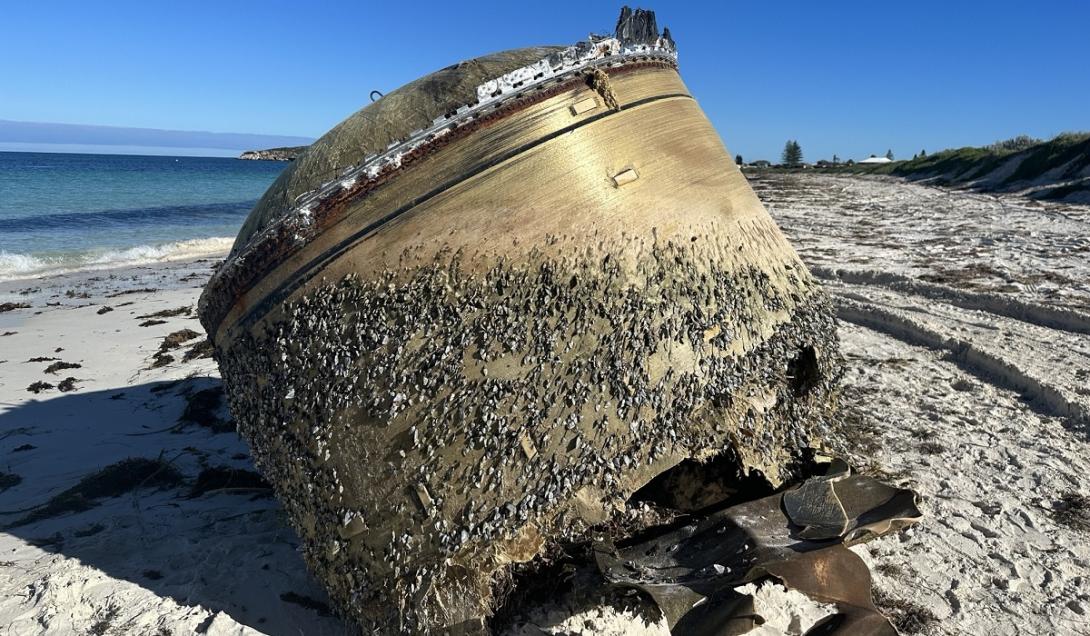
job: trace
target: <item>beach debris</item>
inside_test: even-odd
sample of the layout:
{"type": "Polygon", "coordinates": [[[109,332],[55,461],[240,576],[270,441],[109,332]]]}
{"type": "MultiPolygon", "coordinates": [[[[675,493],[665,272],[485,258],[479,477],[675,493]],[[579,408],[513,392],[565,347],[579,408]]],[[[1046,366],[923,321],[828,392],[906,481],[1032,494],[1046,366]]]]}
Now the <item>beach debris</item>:
{"type": "Polygon", "coordinates": [[[57,385],[58,390],[62,392],[71,392],[77,390],[75,383],[79,381],[76,377],[68,377],[63,380],[57,385]]]}
{"type": "MultiPolygon", "coordinates": [[[[765,622],[754,602],[765,584],[776,582],[790,591],[807,595],[822,610],[814,613],[810,634],[894,634],[889,622],[871,601],[871,578],[863,561],[845,547],[901,529],[921,517],[913,494],[840,469],[843,463],[835,462],[781,493],[770,493],[729,505],[733,495],[699,513],[664,514],[658,522],[642,527],[634,541],[631,529],[623,525],[604,527],[585,544],[570,545],[516,568],[512,583],[516,590],[497,611],[489,626],[494,633],[508,633],[510,627],[525,623],[531,608],[550,613],[557,609],[604,604],[661,615],[673,634],[742,634],[765,622]],[[848,527],[842,535],[814,540],[799,537],[801,527],[785,512],[784,495],[831,481],[838,484],[839,497],[875,531],[863,534],[848,527]],[[617,605],[625,592],[638,593],[649,602],[617,605]]],[[[626,503],[630,518],[640,517],[648,507],[668,513],[671,494],[659,489],[626,503]]],[[[845,505],[829,501],[830,512],[822,512],[819,505],[808,506],[809,514],[818,518],[834,517],[845,505]]],[[[674,483],[697,475],[688,466],[674,483]]]]}
{"type": "Polygon", "coordinates": [[[41,381],[37,381],[27,386],[27,391],[37,394],[41,393],[43,391],[53,389],[55,385],[45,382],[41,381]]]}
{"type": "Polygon", "coordinates": [[[947,451],[948,449],[945,445],[939,442],[929,440],[919,443],[917,447],[921,453],[932,455],[938,455],[947,451]]]}
{"type": "Polygon", "coordinates": [[[60,361],[56,361],[49,365],[44,371],[45,373],[54,374],[61,370],[82,368],[82,365],[78,363],[71,363],[60,361]]]}
{"type": "Polygon", "coordinates": [[[925,633],[930,625],[940,620],[931,610],[918,604],[899,598],[879,588],[872,590],[874,604],[889,620],[896,629],[899,634],[912,634],[925,633]]]}
{"type": "Polygon", "coordinates": [[[168,318],[191,314],[193,309],[192,306],[184,306],[176,308],[163,310],[148,314],[137,316],[136,319],[163,318],[168,318]]]}
{"type": "Polygon", "coordinates": [[[35,363],[39,362],[56,361],[60,358],[39,356],[40,357],[34,357],[27,360],[26,363],[35,363]]]}
{"type": "Polygon", "coordinates": [[[32,537],[28,539],[28,543],[32,546],[47,549],[53,548],[51,549],[59,550],[63,548],[64,542],[64,537],[59,531],[51,535],[44,537],[32,537]]]}
{"type": "Polygon", "coordinates": [[[327,603],[291,591],[283,593],[279,595],[282,601],[294,604],[316,612],[321,616],[327,617],[334,615],[327,603]]]}
{"type": "Polygon", "coordinates": [[[0,333],[0,337],[15,335],[19,332],[13,331],[5,331],[4,333],[0,333]]]}
{"type": "Polygon", "coordinates": [[[10,428],[0,431],[0,440],[4,440],[17,435],[33,435],[36,427],[13,427],[15,428],[10,428]]]}
{"type": "Polygon", "coordinates": [[[189,362],[193,360],[209,358],[213,357],[214,351],[214,347],[211,341],[207,338],[205,338],[190,347],[183,356],[183,362],[189,362]]]}
{"type": "Polygon", "coordinates": [[[885,534],[913,521],[921,515],[915,507],[915,494],[908,490],[893,488],[866,476],[852,474],[846,463],[835,459],[824,476],[810,478],[801,485],[782,494],[783,508],[791,523],[800,527],[796,534],[801,538],[814,541],[838,538],[850,543],[858,542],[871,536],[885,534]],[[891,515],[886,519],[861,521],[880,507],[891,515]],[[881,523],[889,523],[893,527],[884,527],[881,523]]]}
{"type": "Polygon", "coordinates": [[[153,361],[149,368],[152,369],[163,367],[175,361],[173,356],[161,350],[152,355],[153,361]]]}
{"type": "Polygon", "coordinates": [[[191,329],[183,329],[171,333],[165,336],[160,346],[160,351],[165,351],[177,348],[183,344],[200,336],[201,334],[191,329]]]}
{"type": "Polygon", "coordinates": [[[178,422],[196,424],[210,429],[216,433],[230,432],[234,430],[234,422],[219,416],[224,406],[224,394],[222,386],[217,386],[197,391],[188,396],[186,406],[178,422]]]}
{"type": "Polygon", "coordinates": [[[157,288],[138,288],[136,289],[130,289],[118,291],[107,295],[106,298],[113,298],[132,294],[153,293],[159,291],[157,288]]]}
{"type": "Polygon", "coordinates": [[[102,306],[95,312],[99,315],[102,315],[106,313],[114,311],[113,307],[107,306],[102,306]]]}
{"type": "Polygon", "coordinates": [[[202,469],[188,495],[191,499],[211,492],[222,491],[248,492],[261,491],[271,494],[273,488],[261,475],[254,471],[246,469],[223,466],[215,466],[202,469]]]}
{"type": "Polygon", "coordinates": [[[160,457],[155,459],[134,457],[116,462],[82,478],[76,485],[61,492],[20,519],[8,525],[9,529],[66,514],[85,511],[98,505],[98,500],[118,496],[142,488],[153,488],[162,489],[176,487],[183,483],[183,477],[175,467],[160,457]]]}
{"type": "Polygon", "coordinates": [[[164,324],[168,321],[163,320],[153,319],[151,320],[147,320],[139,324],[140,327],[149,327],[164,324]]]}
{"type": "Polygon", "coordinates": [[[1090,497],[1071,491],[1063,493],[1053,502],[1051,512],[1055,521],[1060,524],[1079,531],[1090,531],[1090,497]]]}
{"type": "Polygon", "coordinates": [[[37,447],[31,444],[24,444],[14,448],[11,452],[21,452],[33,450],[37,448],[37,447]]]}
{"type": "Polygon", "coordinates": [[[5,491],[18,485],[22,482],[22,477],[16,474],[0,471],[0,493],[5,491]]]}
{"type": "Polygon", "coordinates": [[[19,309],[30,308],[32,305],[25,303],[20,303],[6,302],[4,303],[0,303],[0,313],[10,312],[19,309]]]}
{"type": "MultiPolygon", "coordinates": [[[[212,276],[199,301],[200,319],[214,346],[232,412],[262,474],[273,484],[302,541],[302,552],[335,604],[366,631],[439,632],[482,628],[512,567],[616,525],[637,535],[659,516],[650,507],[629,518],[624,503],[645,485],[685,461],[706,462],[730,449],[730,475],[759,475],[774,490],[799,478],[811,445],[824,435],[835,412],[840,367],[833,308],[752,191],[678,74],[673,37],[659,31],[652,12],[625,10],[614,33],[568,46],[512,50],[457,64],[384,95],[319,139],[283,172],[250,213],[227,260],[212,276]],[[350,538],[343,538],[346,512],[367,520],[350,538]]],[[[691,506],[714,500],[715,489],[693,489],[691,506]]],[[[746,484],[722,483],[719,492],[740,495],[746,484]]]]}
{"type": "Polygon", "coordinates": [[[96,608],[93,616],[94,620],[87,633],[93,636],[104,636],[110,633],[112,630],[114,622],[120,614],[121,607],[114,602],[110,602],[104,607],[96,608]]]}
{"type": "Polygon", "coordinates": [[[751,606],[735,588],[768,576],[815,599],[836,604],[837,616],[822,622],[828,634],[896,634],[895,630],[871,601],[871,578],[865,563],[846,547],[902,529],[921,518],[914,492],[890,487],[866,476],[852,474],[844,463],[836,461],[825,475],[812,477],[785,492],[732,506],[695,519],[646,541],[617,548],[605,540],[595,545],[595,560],[609,583],[637,589],[649,595],[666,617],[674,633],[718,634],[749,619],[751,628],[760,623],[751,606]]]}
{"type": "Polygon", "coordinates": [[[73,536],[77,538],[84,538],[93,536],[105,530],[105,526],[99,523],[95,523],[81,529],[73,531],[73,536]]]}

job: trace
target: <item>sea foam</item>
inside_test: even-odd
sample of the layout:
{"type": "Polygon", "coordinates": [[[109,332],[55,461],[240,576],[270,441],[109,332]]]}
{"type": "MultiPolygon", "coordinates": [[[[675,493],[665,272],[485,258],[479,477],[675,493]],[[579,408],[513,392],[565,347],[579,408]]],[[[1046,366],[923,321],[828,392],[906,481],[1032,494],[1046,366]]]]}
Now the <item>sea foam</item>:
{"type": "Polygon", "coordinates": [[[0,280],[10,280],[31,278],[80,270],[103,269],[226,254],[235,240],[229,236],[177,241],[153,245],[141,245],[123,249],[93,250],[65,253],[39,254],[25,254],[0,251],[0,280]]]}

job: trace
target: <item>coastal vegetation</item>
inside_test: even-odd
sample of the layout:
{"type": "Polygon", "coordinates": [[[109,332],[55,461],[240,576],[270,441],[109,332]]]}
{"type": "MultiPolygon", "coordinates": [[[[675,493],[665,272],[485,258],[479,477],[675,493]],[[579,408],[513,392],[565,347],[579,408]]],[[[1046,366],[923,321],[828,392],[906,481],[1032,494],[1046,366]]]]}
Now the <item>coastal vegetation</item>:
{"type": "MultiPolygon", "coordinates": [[[[922,151],[909,160],[895,161],[891,149],[885,156],[892,161],[880,163],[841,161],[835,155],[833,161],[820,161],[813,165],[801,162],[801,149],[795,154],[797,142],[790,142],[785,146],[782,164],[772,169],[813,169],[819,172],[891,176],[938,186],[954,187],[984,192],[1002,192],[1017,193],[1034,198],[1078,202],[1090,202],[1090,132],[1067,132],[1045,141],[1022,135],[981,147],[965,147],[930,153],[922,151]]],[[[767,162],[756,162],[748,166],[760,168],[767,162]]]]}
{"type": "Polygon", "coordinates": [[[874,165],[856,165],[846,169],[861,173],[890,175],[941,186],[953,186],[989,192],[1022,192],[1034,198],[1090,201],[1090,133],[1064,133],[1044,142],[1024,136],[998,142],[986,147],[969,147],[947,150],[905,161],[874,165]]]}

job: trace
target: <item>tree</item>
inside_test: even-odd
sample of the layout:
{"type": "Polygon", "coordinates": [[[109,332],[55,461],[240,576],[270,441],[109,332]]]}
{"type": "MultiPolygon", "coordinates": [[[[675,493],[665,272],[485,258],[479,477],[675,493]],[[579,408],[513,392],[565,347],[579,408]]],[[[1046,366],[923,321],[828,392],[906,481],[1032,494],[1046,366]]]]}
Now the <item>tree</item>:
{"type": "Polygon", "coordinates": [[[801,165],[803,158],[801,147],[796,140],[788,140],[785,145],[782,156],[782,162],[786,167],[795,168],[801,165]]]}
{"type": "Polygon", "coordinates": [[[894,155],[892,149],[888,149],[886,154],[885,157],[891,161],[894,159],[894,155]]]}
{"type": "Polygon", "coordinates": [[[921,150],[920,154],[920,158],[926,158],[927,156],[927,154],[925,150],[921,150]]]}
{"type": "Polygon", "coordinates": [[[839,158],[835,153],[832,158],[832,163],[837,166],[840,162],[839,158]]]}
{"type": "Polygon", "coordinates": [[[738,154],[735,158],[736,164],[740,166],[744,164],[743,158],[742,155],[738,154]]]}

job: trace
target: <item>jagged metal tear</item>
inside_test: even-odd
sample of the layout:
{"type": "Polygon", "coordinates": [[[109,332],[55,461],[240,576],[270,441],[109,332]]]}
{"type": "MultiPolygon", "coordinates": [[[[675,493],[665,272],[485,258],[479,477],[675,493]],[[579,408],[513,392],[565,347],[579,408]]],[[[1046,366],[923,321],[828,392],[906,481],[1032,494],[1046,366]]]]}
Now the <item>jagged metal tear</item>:
{"type": "Polygon", "coordinates": [[[839,612],[819,622],[807,633],[896,636],[896,630],[872,603],[870,574],[864,562],[846,547],[899,529],[921,518],[914,492],[890,487],[866,476],[850,474],[845,464],[835,461],[827,475],[811,478],[792,490],[733,506],[646,541],[618,549],[606,540],[595,547],[596,564],[607,582],[617,587],[638,589],[650,596],[665,616],[673,633],[700,636],[721,636],[746,633],[762,621],[753,608],[752,598],[736,591],[735,587],[770,576],[817,600],[834,604],[839,612]]]}

